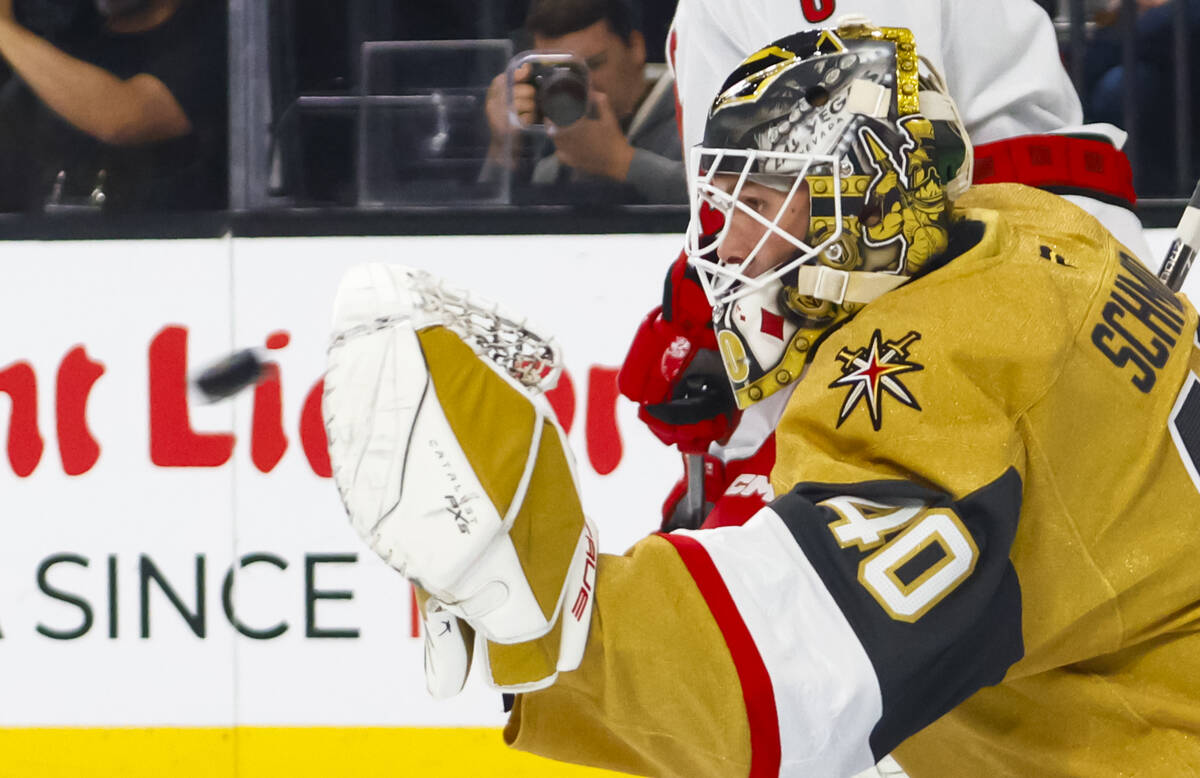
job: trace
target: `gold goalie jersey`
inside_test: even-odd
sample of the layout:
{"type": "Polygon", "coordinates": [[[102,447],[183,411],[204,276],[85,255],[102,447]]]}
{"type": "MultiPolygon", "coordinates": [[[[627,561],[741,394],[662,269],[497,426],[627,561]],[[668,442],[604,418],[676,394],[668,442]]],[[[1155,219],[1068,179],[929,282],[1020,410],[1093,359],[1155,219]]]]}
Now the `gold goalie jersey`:
{"type": "Polygon", "coordinates": [[[1195,309],[1164,287],[1088,216],[1057,196],[1014,185],[975,188],[957,202],[950,249],[943,265],[869,304],[817,347],[776,431],[775,501],[742,526],[651,537],[622,557],[601,557],[593,627],[583,665],[549,689],[519,697],[505,735],[517,748],[646,776],[851,776],[891,751],[911,776],[1171,776],[1200,774],[1200,359],[1195,309]]]}

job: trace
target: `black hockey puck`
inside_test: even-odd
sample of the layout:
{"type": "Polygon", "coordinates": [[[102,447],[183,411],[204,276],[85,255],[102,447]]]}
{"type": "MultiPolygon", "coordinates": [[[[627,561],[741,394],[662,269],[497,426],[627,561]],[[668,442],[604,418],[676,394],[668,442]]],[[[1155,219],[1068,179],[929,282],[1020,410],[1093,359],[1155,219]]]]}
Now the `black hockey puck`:
{"type": "Polygon", "coordinates": [[[233,353],[202,371],[194,380],[194,385],[209,402],[213,402],[231,397],[244,389],[254,385],[263,377],[264,364],[254,349],[245,349],[233,353]]]}

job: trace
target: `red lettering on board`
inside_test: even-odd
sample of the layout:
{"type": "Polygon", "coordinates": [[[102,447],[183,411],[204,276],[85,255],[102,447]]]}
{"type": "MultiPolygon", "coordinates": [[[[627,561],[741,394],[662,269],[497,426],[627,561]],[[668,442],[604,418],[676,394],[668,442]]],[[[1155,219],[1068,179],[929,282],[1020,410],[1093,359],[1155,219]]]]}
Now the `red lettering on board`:
{"type": "Polygon", "coordinates": [[[576,407],[576,397],[572,379],[569,373],[564,369],[560,376],[557,386],[546,393],[546,398],[553,409],[559,424],[562,428],[564,433],[569,434],[573,424],[576,407]]]}
{"type": "MultiPolygon", "coordinates": [[[[288,441],[284,429],[282,409],[282,390],[278,363],[268,362],[265,366],[265,375],[255,387],[252,417],[251,446],[251,460],[260,472],[269,473],[282,458],[288,446],[288,441]]],[[[290,335],[284,331],[277,331],[268,336],[266,343],[268,349],[277,350],[286,347],[290,341],[290,335]]]]}
{"type": "Polygon", "coordinates": [[[251,444],[251,461],[260,472],[267,473],[274,469],[285,453],[288,445],[288,440],[284,431],[282,413],[282,394],[279,370],[275,363],[266,363],[266,376],[255,386],[252,419],[251,444]]]}
{"type": "Polygon", "coordinates": [[[187,328],[175,325],[168,325],[160,330],[152,340],[149,349],[149,428],[151,461],[156,465],[164,467],[216,467],[225,464],[231,457],[235,441],[234,436],[228,433],[197,433],[191,428],[187,395],[187,328]]]}
{"type": "Polygon", "coordinates": [[[615,470],[623,457],[623,447],[616,420],[616,406],[619,395],[617,385],[618,369],[598,366],[592,366],[589,371],[586,429],[586,447],[589,461],[596,472],[601,475],[607,475],[615,470]]]}
{"type": "Polygon", "coordinates": [[[29,362],[19,361],[0,370],[0,392],[10,395],[11,405],[7,442],[7,452],[10,464],[15,474],[23,478],[31,474],[39,462],[45,446],[37,425],[37,396],[36,375],[29,362]]]}
{"type": "MultiPolygon", "coordinates": [[[[191,427],[188,384],[188,329],[180,325],[166,325],[155,334],[148,346],[149,453],[152,464],[161,467],[220,467],[230,462],[237,439],[232,432],[198,432],[191,427]]],[[[64,473],[73,477],[90,471],[98,463],[102,447],[89,426],[87,415],[93,387],[107,372],[106,364],[91,357],[83,344],[75,345],[62,357],[56,374],[55,419],[60,457],[64,473]]],[[[12,400],[6,449],[13,472],[21,478],[28,477],[39,465],[45,445],[38,428],[37,376],[29,361],[17,361],[0,370],[0,391],[12,400]]],[[[617,421],[617,369],[592,365],[588,371],[584,444],[589,465],[600,476],[614,472],[623,460],[623,444],[617,421]]],[[[282,399],[282,375],[278,363],[268,361],[265,377],[255,386],[251,416],[250,459],[259,472],[271,473],[285,457],[289,445],[282,399]]],[[[315,382],[305,396],[298,422],[299,441],[311,471],[320,478],[331,478],[332,472],[321,407],[324,379],[315,382]]],[[[565,434],[572,430],[580,401],[571,374],[564,370],[556,388],[545,394],[565,434]]],[[[276,350],[288,346],[291,335],[279,330],[266,337],[266,348],[276,350]]]]}
{"type": "Polygon", "coordinates": [[[87,405],[92,387],[105,371],[104,364],[90,359],[83,345],[78,345],[69,351],[60,363],[56,378],[56,430],[61,461],[64,472],[71,476],[83,475],[94,466],[100,456],[100,445],[89,429],[86,417],[87,405]]]}
{"type": "Polygon", "coordinates": [[[323,378],[312,387],[307,396],[302,409],[299,429],[301,444],[312,471],[321,478],[332,478],[332,469],[328,451],[328,441],[322,414],[323,378]]]}

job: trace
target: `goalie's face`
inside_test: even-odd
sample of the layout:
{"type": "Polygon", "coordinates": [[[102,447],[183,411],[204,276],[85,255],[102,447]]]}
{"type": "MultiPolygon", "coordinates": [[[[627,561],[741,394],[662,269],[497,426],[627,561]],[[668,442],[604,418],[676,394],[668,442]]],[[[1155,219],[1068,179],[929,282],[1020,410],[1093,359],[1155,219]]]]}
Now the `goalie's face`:
{"type": "Polygon", "coordinates": [[[796,258],[801,252],[796,243],[803,240],[808,231],[810,199],[807,184],[801,180],[797,186],[782,190],[747,180],[739,187],[739,176],[717,174],[713,183],[733,201],[736,192],[736,207],[730,208],[725,216],[729,226],[715,250],[722,265],[738,269],[742,275],[751,279],[760,277],[796,258]]]}
{"type": "Polygon", "coordinates": [[[696,147],[692,156],[694,166],[692,216],[687,235],[687,252],[715,309],[776,284],[790,269],[813,260],[835,235],[822,236],[822,245],[811,245],[808,172],[832,167],[832,156],[696,147]]]}

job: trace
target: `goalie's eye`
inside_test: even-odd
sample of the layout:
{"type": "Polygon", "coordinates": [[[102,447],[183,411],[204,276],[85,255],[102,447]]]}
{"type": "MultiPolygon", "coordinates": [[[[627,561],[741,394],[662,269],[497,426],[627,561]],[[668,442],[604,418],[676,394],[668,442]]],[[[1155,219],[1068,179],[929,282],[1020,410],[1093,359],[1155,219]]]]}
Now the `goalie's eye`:
{"type": "Polygon", "coordinates": [[[743,195],[740,199],[740,203],[747,208],[761,214],[766,210],[766,202],[757,197],[743,195]]]}

